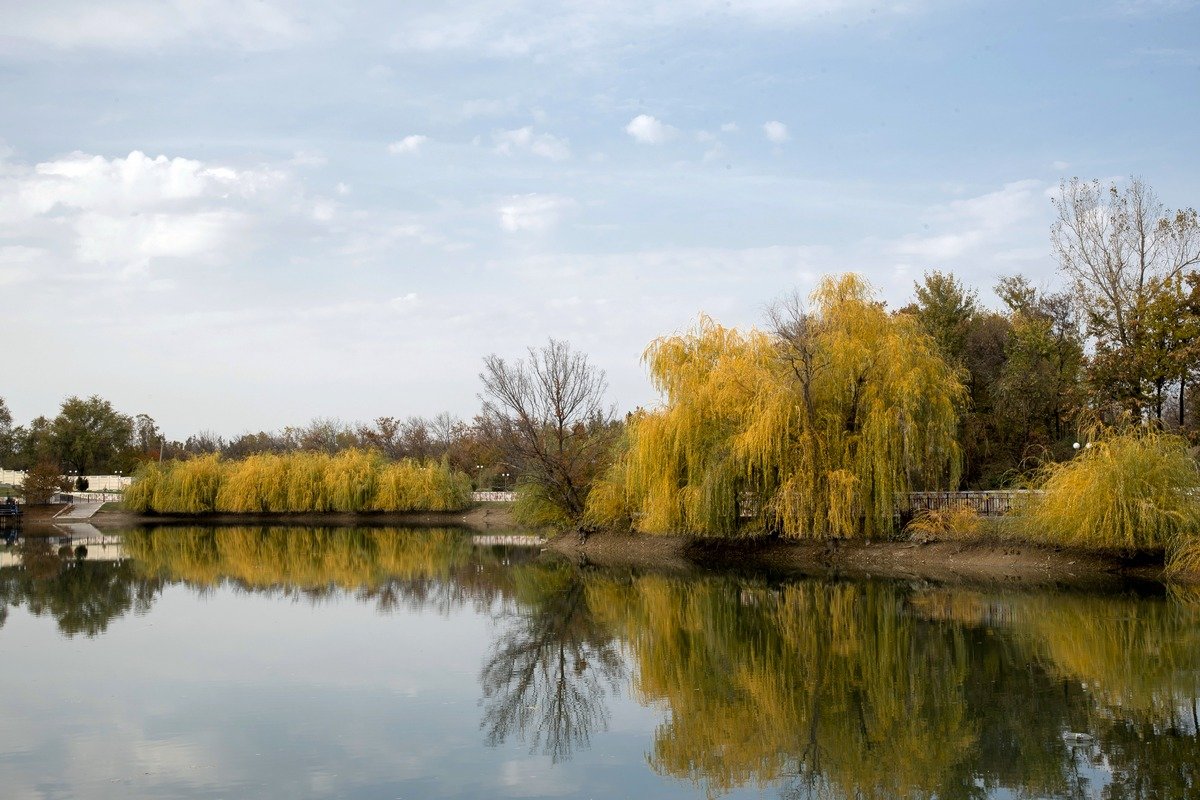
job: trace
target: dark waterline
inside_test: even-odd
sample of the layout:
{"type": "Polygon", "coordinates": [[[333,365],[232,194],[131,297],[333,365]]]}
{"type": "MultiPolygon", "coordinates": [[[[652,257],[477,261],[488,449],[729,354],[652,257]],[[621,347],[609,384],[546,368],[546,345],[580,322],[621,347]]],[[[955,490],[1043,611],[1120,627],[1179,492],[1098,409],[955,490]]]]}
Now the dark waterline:
{"type": "Polygon", "coordinates": [[[1192,797],[1200,793],[1197,699],[1200,686],[1200,596],[982,591],[903,582],[789,581],[727,575],[671,576],[608,572],[545,561],[533,547],[479,545],[468,531],[438,529],[177,528],[129,532],[119,560],[78,559],[53,547],[31,548],[0,569],[0,796],[9,797],[793,797],[1192,797]]]}

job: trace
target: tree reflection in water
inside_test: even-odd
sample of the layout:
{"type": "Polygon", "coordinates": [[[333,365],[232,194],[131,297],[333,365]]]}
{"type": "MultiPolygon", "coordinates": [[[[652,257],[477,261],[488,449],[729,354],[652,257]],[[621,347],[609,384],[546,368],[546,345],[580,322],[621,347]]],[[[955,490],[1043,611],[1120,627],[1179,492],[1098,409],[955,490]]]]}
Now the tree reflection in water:
{"type": "Polygon", "coordinates": [[[559,763],[585,747],[609,724],[611,700],[628,685],[639,702],[661,709],[664,717],[647,744],[647,760],[655,772],[692,783],[712,797],[750,785],[795,798],[928,798],[972,800],[995,795],[1089,799],[1101,793],[1108,800],[1200,797],[1200,590],[1174,587],[1168,596],[979,591],[897,583],[806,580],[776,583],[717,576],[624,575],[538,562],[512,551],[473,547],[468,533],[449,530],[228,528],[137,532],[125,537],[129,561],[82,563],[47,546],[28,548],[23,568],[0,568],[0,625],[11,605],[54,618],[65,635],[99,635],[115,617],[147,608],[169,583],[302,598],[314,603],[350,596],[385,613],[402,608],[444,614],[467,605],[497,617],[497,635],[480,673],[483,737],[493,746],[517,738],[559,763]]]}
{"type": "Polygon", "coordinates": [[[499,745],[515,734],[525,740],[533,753],[540,749],[556,763],[570,757],[575,748],[587,747],[593,732],[607,727],[608,716],[607,699],[626,680],[626,669],[616,642],[591,611],[586,595],[584,575],[570,566],[561,565],[522,572],[516,581],[516,601],[508,610],[506,625],[493,646],[492,654],[481,671],[484,713],[481,725],[489,745],[499,745]]]}
{"type": "Polygon", "coordinates": [[[143,575],[131,561],[88,561],[76,558],[73,553],[61,552],[46,539],[30,538],[24,541],[18,552],[22,559],[22,567],[0,570],[0,627],[7,618],[7,606],[25,606],[32,615],[54,617],[61,633],[69,637],[81,634],[90,637],[104,633],[111,621],[130,612],[143,613],[148,610],[164,585],[164,580],[143,575]]]}

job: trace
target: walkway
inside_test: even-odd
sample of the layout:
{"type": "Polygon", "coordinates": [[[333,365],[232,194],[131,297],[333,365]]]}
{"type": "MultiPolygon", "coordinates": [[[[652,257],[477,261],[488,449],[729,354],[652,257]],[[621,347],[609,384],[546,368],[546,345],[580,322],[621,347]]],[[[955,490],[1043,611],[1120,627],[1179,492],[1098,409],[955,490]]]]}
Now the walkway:
{"type": "Polygon", "coordinates": [[[80,502],[69,506],[65,509],[57,514],[53,519],[57,521],[67,521],[86,520],[91,518],[105,503],[103,502],[80,502]]]}

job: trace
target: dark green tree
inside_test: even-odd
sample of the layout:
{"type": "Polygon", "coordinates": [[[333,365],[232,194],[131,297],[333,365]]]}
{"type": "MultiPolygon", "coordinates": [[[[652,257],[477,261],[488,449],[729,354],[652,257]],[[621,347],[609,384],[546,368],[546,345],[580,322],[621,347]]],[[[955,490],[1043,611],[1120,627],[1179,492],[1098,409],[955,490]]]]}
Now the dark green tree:
{"type": "Polygon", "coordinates": [[[63,402],[60,412],[51,425],[50,438],[53,449],[61,463],[81,475],[93,468],[109,468],[130,445],[133,435],[133,421],[127,416],[116,411],[110,402],[96,395],[84,399],[72,396],[63,402]]]}
{"type": "Polygon", "coordinates": [[[12,415],[4,398],[0,396],[0,467],[12,468],[16,454],[16,450],[12,415]]]}
{"type": "Polygon", "coordinates": [[[972,321],[979,312],[976,291],[965,288],[952,274],[933,270],[925,274],[922,281],[914,284],[916,300],[911,309],[925,330],[937,343],[944,357],[954,365],[962,366],[965,359],[965,351],[972,321]]]}

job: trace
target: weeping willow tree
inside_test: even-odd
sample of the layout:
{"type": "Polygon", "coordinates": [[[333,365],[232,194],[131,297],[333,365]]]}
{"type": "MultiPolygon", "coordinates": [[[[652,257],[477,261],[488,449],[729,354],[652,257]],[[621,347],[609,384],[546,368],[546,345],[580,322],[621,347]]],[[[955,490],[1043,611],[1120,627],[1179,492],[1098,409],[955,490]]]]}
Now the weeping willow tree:
{"type": "Polygon", "coordinates": [[[636,415],[628,428],[625,453],[595,492],[589,511],[595,521],[610,524],[628,514],[640,531],[728,535],[747,525],[740,515],[753,516],[748,529],[775,531],[791,537],[847,537],[855,534],[880,535],[892,532],[897,500],[913,489],[957,484],[960,457],[955,435],[964,390],[956,372],[942,359],[933,340],[908,315],[891,315],[874,299],[872,287],[858,275],[824,279],[812,296],[811,312],[796,302],[775,310],[772,332],[730,330],[705,317],[689,332],[655,340],[645,354],[652,381],[666,401],[661,409],[636,415]]]}
{"type": "Polygon", "coordinates": [[[145,466],[125,495],[126,507],[136,512],[201,514],[214,512],[237,513],[274,513],[408,511],[443,511],[464,509],[470,502],[470,481],[466,475],[451,468],[447,462],[387,461],[376,451],[349,449],[332,456],[321,453],[258,454],[239,460],[223,460],[217,455],[145,466]]]}
{"type": "Polygon", "coordinates": [[[1188,451],[1186,440],[1148,427],[1136,426],[1123,431],[1098,428],[1090,433],[1094,441],[1070,461],[1046,465],[1039,476],[1044,491],[1027,512],[1026,524],[1031,535],[1061,543],[1086,546],[1131,549],[1164,549],[1177,564],[1184,562],[1200,540],[1200,467],[1188,451]]]}

